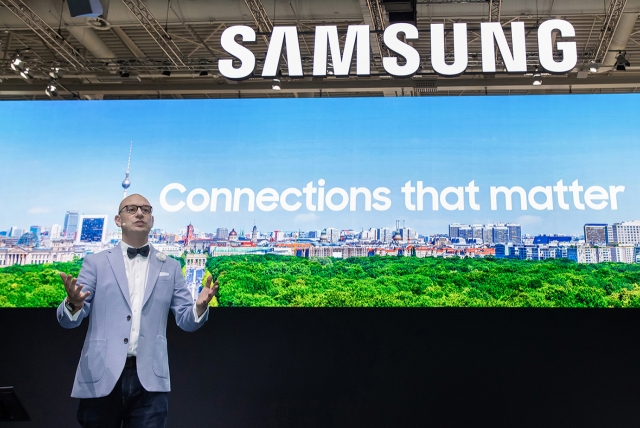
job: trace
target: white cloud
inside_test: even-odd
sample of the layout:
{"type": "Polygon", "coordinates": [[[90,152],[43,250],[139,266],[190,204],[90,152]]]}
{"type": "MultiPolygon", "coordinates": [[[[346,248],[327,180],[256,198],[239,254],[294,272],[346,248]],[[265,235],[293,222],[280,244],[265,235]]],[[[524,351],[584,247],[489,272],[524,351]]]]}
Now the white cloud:
{"type": "Polygon", "coordinates": [[[33,207],[28,210],[29,215],[30,214],[44,214],[50,212],[50,209],[47,207],[33,207]]]}
{"type": "Polygon", "coordinates": [[[314,221],[318,219],[318,216],[314,213],[308,213],[304,214],[299,214],[295,216],[294,221],[300,223],[305,223],[314,221]]]}

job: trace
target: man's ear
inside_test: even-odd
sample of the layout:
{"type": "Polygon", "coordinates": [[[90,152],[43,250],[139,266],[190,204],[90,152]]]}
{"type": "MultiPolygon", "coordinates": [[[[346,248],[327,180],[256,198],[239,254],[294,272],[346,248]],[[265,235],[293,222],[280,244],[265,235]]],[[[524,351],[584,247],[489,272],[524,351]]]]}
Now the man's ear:
{"type": "Polygon", "coordinates": [[[154,224],[154,216],[151,216],[151,228],[153,228],[154,224]]]}
{"type": "Polygon", "coordinates": [[[114,219],[117,226],[120,227],[121,227],[121,217],[118,215],[116,215],[114,219]]]}

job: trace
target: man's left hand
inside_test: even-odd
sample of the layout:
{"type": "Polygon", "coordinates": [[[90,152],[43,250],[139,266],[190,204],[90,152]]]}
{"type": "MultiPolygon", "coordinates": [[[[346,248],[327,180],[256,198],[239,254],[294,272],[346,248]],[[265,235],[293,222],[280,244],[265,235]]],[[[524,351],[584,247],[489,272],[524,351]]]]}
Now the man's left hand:
{"type": "Polygon", "coordinates": [[[214,283],[212,276],[207,277],[206,285],[202,289],[200,293],[196,302],[196,307],[198,316],[201,316],[206,310],[209,304],[213,297],[217,295],[219,287],[217,279],[214,283]]]}

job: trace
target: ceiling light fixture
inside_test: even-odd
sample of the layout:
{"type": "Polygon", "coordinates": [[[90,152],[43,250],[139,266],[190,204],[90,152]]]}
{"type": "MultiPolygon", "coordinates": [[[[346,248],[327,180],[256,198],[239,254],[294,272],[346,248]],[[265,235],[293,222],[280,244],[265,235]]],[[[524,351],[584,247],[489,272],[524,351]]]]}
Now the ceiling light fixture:
{"type": "Polygon", "coordinates": [[[536,86],[542,85],[542,77],[538,67],[536,67],[533,76],[533,85],[536,86]]]}
{"type": "Polygon", "coordinates": [[[624,52],[619,51],[619,53],[617,57],[616,58],[616,70],[621,71],[625,71],[627,66],[631,66],[629,62],[626,58],[626,51],[624,52]]]}
{"type": "Polygon", "coordinates": [[[169,77],[171,75],[171,71],[169,70],[164,70],[162,71],[162,75],[163,75],[167,77],[169,77]]]}
{"type": "Polygon", "coordinates": [[[10,66],[13,71],[18,72],[22,72],[24,69],[24,63],[20,58],[16,56],[11,63],[11,65],[10,66]]]}
{"type": "Polygon", "coordinates": [[[46,95],[47,95],[52,98],[54,98],[58,96],[57,88],[53,82],[51,82],[47,87],[45,91],[46,95]]]}
{"type": "Polygon", "coordinates": [[[208,71],[206,70],[204,70],[200,72],[199,75],[200,76],[208,76],[208,71]]]}
{"type": "Polygon", "coordinates": [[[26,69],[20,72],[20,76],[27,80],[29,80],[33,79],[33,76],[30,74],[28,66],[26,69]]]}
{"type": "Polygon", "coordinates": [[[272,89],[277,91],[281,90],[280,83],[280,79],[276,78],[274,80],[273,78],[272,89]]]}
{"type": "Polygon", "coordinates": [[[130,77],[130,73],[127,71],[121,71],[120,73],[120,77],[126,78],[130,77]]]}
{"type": "Polygon", "coordinates": [[[593,62],[589,63],[589,71],[592,73],[597,73],[597,72],[599,68],[599,64],[595,63],[596,62],[593,62]]]}
{"type": "Polygon", "coordinates": [[[47,74],[53,79],[57,79],[61,77],[59,68],[52,68],[50,72],[47,74]]]}

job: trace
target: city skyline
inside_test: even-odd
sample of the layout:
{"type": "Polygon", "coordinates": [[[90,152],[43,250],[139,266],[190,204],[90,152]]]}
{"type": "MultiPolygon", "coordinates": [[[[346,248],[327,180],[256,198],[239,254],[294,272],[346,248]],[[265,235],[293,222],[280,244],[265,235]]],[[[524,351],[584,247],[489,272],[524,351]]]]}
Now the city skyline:
{"type": "MultiPolygon", "coordinates": [[[[386,230],[391,232],[407,230],[411,231],[417,236],[425,238],[439,236],[464,237],[461,229],[467,228],[471,234],[466,237],[480,238],[488,244],[496,243],[492,237],[487,238],[486,233],[492,233],[492,229],[503,229],[510,237],[514,232],[519,240],[524,237],[557,236],[570,236],[574,238],[587,238],[586,231],[588,227],[605,227],[605,232],[613,227],[633,224],[639,231],[635,232],[640,236],[640,220],[623,220],[610,223],[586,223],[582,225],[581,233],[530,233],[523,229],[520,223],[500,221],[494,221],[483,224],[477,223],[452,223],[448,224],[447,230],[430,233],[425,233],[405,224],[398,222],[396,226],[376,226],[356,228],[343,228],[330,226],[313,229],[288,229],[284,228],[268,229],[258,228],[255,224],[250,228],[238,228],[231,226],[220,225],[212,229],[203,230],[195,225],[189,224],[176,230],[169,230],[155,224],[149,235],[160,233],[166,235],[187,236],[190,230],[197,235],[206,234],[216,238],[220,231],[225,231],[227,236],[231,231],[235,231],[238,236],[251,237],[253,228],[262,236],[268,236],[278,233],[282,236],[287,236],[301,232],[306,235],[310,233],[319,233],[329,229],[341,232],[352,232],[356,234],[376,230],[386,230]],[[486,234],[481,236],[473,232],[474,228],[486,234]],[[453,235],[451,229],[455,229],[453,235]]],[[[31,225],[27,227],[14,226],[7,228],[0,228],[0,233],[7,234],[0,236],[19,237],[26,232],[34,232],[35,227],[43,234],[47,233],[49,239],[68,239],[77,240],[82,227],[78,224],[78,228],[71,232],[75,237],[66,235],[61,224],[53,224],[51,229],[45,225],[31,225]],[[20,232],[16,235],[11,233],[15,227],[20,232]],[[53,228],[58,233],[52,233],[53,228]]],[[[100,233],[106,243],[108,237],[104,232],[109,231],[109,236],[114,234],[119,235],[119,228],[109,226],[104,220],[108,221],[108,217],[103,215],[93,215],[77,214],[79,219],[100,220],[100,233]]],[[[196,236],[195,239],[201,239],[196,236]]]]}
{"type": "Polygon", "coordinates": [[[121,185],[132,139],[136,148],[132,154],[129,192],[146,195],[154,207],[157,226],[175,232],[190,223],[199,225],[199,229],[213,231],[218,227],[250,230],[256,222],[264,230],[313,230],[328,227],[359,230],[374,227],[392,227],[398,219],[425,235],[446,233],[449,223],[518,223],[531,234],[581,234],[584,223],[610,223],[638,219],[640,187],[633,168],[640,156],[640,146],[632,143],[639,138],[637,95],[580,96],[423,98],[374,99],[141,101],[81,103],[67,102],[6,102],[0,105],[0,122],[5,130],[0,142],[6,160],[0,178],[15,185],[0,187],[0,199],[11,202],[0,212],[0,228],[62,225],[66,211],[108,214],[110,231],[115,229],[112,219],[123,194],[121,185]],[[168,212],[161,208],[159,193],[168,183],[182,183],[189,191],[199,188],[244,188],[301,189],[310,182],[316,183],[324,178],[325,188],[388,187],[392,205],[387,211],[309,211],[305,207],[290,213],[279,207],[271,212],[240,210],[236,212],[188,211],[168,212]],[[561,179],[568,186],[576,179],[584,186],[626,186],[618,196],[618,209],[561,209],[557,201],[554,210],[521,210],[516,197],[513,210],[490,210],[489,187],[494,186],[520,187],[553,186],[561,179]],[[409,181],[420,181],[437,189],[468,186],[472,180],[480,190],[477,194],[478,211],[467,204],[464,210],[408,211],[401,188],[409,181]],[[608,113],[624,126],[625,138],[612,139],[608,113]],[[135,123],[121,111],[136,111],[135,123]],[[601,104],[614,106],[603,113],[601,104]]]}

